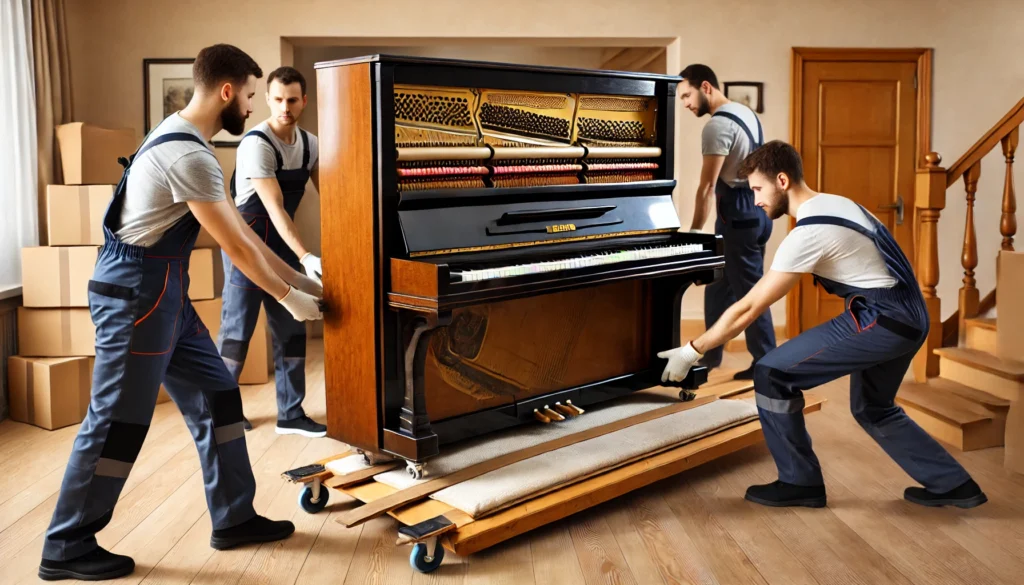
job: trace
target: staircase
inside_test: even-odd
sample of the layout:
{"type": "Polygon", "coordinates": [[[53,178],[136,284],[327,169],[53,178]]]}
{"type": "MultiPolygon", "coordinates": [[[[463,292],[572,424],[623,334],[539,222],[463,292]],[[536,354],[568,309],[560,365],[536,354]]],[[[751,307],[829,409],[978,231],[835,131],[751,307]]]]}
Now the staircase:
{"type": "Polygon", "coordinates": [[[979,318],[966,320],[967,332],[965,346],[935,349],[939,359],[940,376],[923,382],[905,383],[898,392],[896,401],[910,417],[935,438],[962,451],[966,451],[1003,446],[1008,412],[1012,401],[1024,391],[1024,363],[1001,360],[995,356],[996,320],[979,318]]]}
{"type": "MultiPolygon", "coordinates": [[[[1016,232],[1016,196],[1014,184],[1013,165],[1024,115],[1024,98],[947,170],[938,165],[942,158],[935,152],[925,156],[926,165],[917,170],[916,199],[919,241],[916,269],[931,321],[928,339],[914,361],[914,382],[902,384],[895,400],[910,417],[936,439],[963,451],[1005,446],[1003,467],[1024,474],[1024,362],[997,357],[1008,353],[998,347],[999,319],[983,317],[995,305],[999,297],[994,290],[982,299],[976,286],[975,271],[979,261],[975,225],[974,205],[983,158],[1000,144],[1006,163],[999,229],[1002,239],[1001,251],[1013,252],[1016,232]],[[945,204],[947,190],[962,179],[966,195],[966,210],[961,261],[964,271],[957,309],[945,322],[940,321],[941,301],[935,294],[939,276],[937,221],[945,204]]],[[[1020,302],[1013,298],[1013,288],[997,271],[997,280],[1004,283],[1004,302],[1020,302]]],[[[1003,316],[1008,320],[1003,326],[1021,327],[1019,318],[1003,316]]]]}

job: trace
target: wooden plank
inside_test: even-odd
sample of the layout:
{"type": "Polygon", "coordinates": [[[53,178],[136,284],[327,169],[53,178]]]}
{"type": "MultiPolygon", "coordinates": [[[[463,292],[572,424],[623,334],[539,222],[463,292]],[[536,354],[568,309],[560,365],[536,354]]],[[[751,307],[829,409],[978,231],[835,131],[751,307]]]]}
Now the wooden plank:
{"type": "Polygon", "coordinates": [[[935,349],[936,354],[943,358],[951,360],[1000,377],[1018,382],[1024,382],[1024,362],[1003,359],[988,353],[957,347],[935,349]]]}
{"type": "MultiPolygon", "coordinates": [[[[458,554],[470,554],[626,493],[761,441],[763,436],[758,420],[726,430],[631,464],[528,501],[490,516],[471,522],[448,536],[452,550],[458,554]]],[[[812,393],[806,393],[805,414],[819,410],[824,399],[812,393]]]]}
{"type": "Polygon", "coordinates": [[[725,432],[613,471],[524,503],[494,515],[466,525],[449,538],[454,551],[459,554],[470,554],[579,511],[593,506],[663,478],[752,444],[761,440],[760,423],[752,422],[725,432]]]}
{"type": "Polygon", "coordinates": [[[342,475],[332,476],[323,483],[328,487],[338,489],[363,482],[378,474],[386,472],[391,470],[398,466],[400,462],[389,462],[389,463],[377,465],[365,469],[342,475]]]}
{"type": "Polygon", "coordinates": [[[370,504],[347,512],[339,517],[339,521],[350,527],[380,516],[397,507],[420,499],[448,487],[511,464],[554,450],[665,416],[692,409],[716,401],[717,397],[705,397],[649,411],[604,425],[555,439],[476,464],[448,475],[414,486],[370,504]]]}

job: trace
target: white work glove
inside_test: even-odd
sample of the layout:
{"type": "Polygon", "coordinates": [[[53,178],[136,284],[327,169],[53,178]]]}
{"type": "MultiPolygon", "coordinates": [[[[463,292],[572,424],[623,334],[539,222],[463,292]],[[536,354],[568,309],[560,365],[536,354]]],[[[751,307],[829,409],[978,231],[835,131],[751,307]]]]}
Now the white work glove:
{"type": "Polygon", "coordinates": [[[691,368],[704,355],[697,352],[693,346],[691,341],[683,346],[661,352],[656,355],[660,358],[669,360],[662,374],[661,382],[665,382],[670,380],[674,382],[680,382],[685,379],[691,368]]]}
{"type": "Polygon", "coordinates": [[[299,321],[318,320],[323,318],[322,312],[317,298],[293,287],[289,286],[289,291],[279,302],[290,312],[295,319],[299,321]]]}
{"type": "Polygon", "coordinates": [[[322,274],[321,259],[311,253],[307,253],[299,260],[304,269],[306,274],[309,278],[313,279],[322,284],[322,274]]]}

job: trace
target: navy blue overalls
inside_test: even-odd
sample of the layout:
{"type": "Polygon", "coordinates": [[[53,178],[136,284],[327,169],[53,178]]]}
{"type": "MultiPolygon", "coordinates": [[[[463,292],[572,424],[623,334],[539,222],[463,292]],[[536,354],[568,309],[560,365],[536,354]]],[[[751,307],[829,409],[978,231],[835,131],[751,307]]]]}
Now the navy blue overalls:
{"type": "Polygon", "coordinates": [[[754,380],[757,404],[766,442],[775,460],[781,481],[796,485],[815,486],[823,485],[822,473],[805,426],[803,391],[850,374],[850,405],[854,417],[862,427],[904,471],[930,491],[940,493],[956,488],[971,478],[954,458],[895,404],[894,399],[912,360],[927,336],[929,325],[927,310],[911,266],[886,227],[861,207],[862,211],[874,226],[874,233],[843,217],[813,216],[798,221],[797,226],[828,224],[855,230],[873,241],[898,284],[888,289],[861,289],[816,276],[814,280],[830,293],[844,298],[847,310],[833,319],[803,333],[767,354],[756,366],[754,380]]]}
{"type": "Polygon", "coordinates": [[[96,350],[91,402],[67,464],[59,498],[44,542],[43,559],[64,561],[89,553],[98,546],[94,535],[108,524],[119,496],[147,435],[161,382],[182,413],[197,445],[213,529],[224,529],[254,518],[255,483],[244,438],[241,399],[237,384],[226,369],[209,334],[188,299],[188,262],[200,225],[189,211],[152,246],[144,247],[127,244],[116,238],[132,163],[153,148],[170,141],[192,141],[206,146],[200,138],[188,133],[169,133],[145,142],[128,163],[104,218],[105,244],[101,247],[88,292],[92,320],[96,327],[96,350]]]}
{"type": "MultiPolygon", "coordinates": [[[[723,236],[725,261],[723,278],[705,287],[704,305],[706,329],[710,329],[730,306],[747,294],[762,277],[767,243],[772,233],[772,222],[764,211],[755,205],[753,191],[747,186],[732,187],[719,178],[715,187],[717,210],[715,233],[723,236]]],[[[745,331],[746,346],[755,363],[777,346],[771,312],[765,310],[745,331]]],[[[763,132],[758,119],[758,140],[755,140],[751,130],[735,115],[720,111],[713,115],[727,118],[735,122],[746,134],[750,142],[752,152],[763,145],[763,132]]],[[[718,367],[722,361],[723,346],[706,350],[701,363],[710,367],[718,367]]]]}
{"type": "MultiPolygon", "coordinates": [[[[251,339],[257,323],[261,302],[265,310],[272,335],[279,420],[293,420],[305,415],[302,405],[305,395],[306,325],[295,319],[273,296],[266,293],[231,264],[229,258],[224,253],[225,283],[223,292],[222,321],[218,343],[222,357],[230,372],[237,380],[243,368],[251,339]]],[[[310,153],[308,136],[304,130],[299,129],[303,146],[302,167],[295,169],[283,170],[283,157],[268,137],[258,130],[249,131],[246,136],[256,136],[266,141],[274,150],[277,165],[275,175],[282,191],[284,207],[289,216],[293,219],[301,201],[310,175],[308,168],[310,153]]],[[[238,209],[243,217],[270,249],[295,270],[303,272],[299,260],[276,230],[262,201],[254,192],[238,209]]],[[[237,197],[234,173],[231,182],[232,197],[237,197]]]]}

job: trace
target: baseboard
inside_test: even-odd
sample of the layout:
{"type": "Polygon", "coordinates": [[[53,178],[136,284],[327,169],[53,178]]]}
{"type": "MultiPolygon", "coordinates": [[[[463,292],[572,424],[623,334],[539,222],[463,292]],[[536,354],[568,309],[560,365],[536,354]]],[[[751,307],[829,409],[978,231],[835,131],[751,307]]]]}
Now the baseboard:
{"type": "MultiPolygon", "coordinates": [[[[694,339],[706,331],[703,320],[693,319],[682,319],[680,326],[680,335],[683,341],[694,339]]],[[[746,347],[744,334],[740,333],[737,337],[727,342],[725,346],[725,351],[734,352],[746,352],[746,347]]],[[[774,326],[776,339],[778,343],[786,338],[786,326],[783,324],[774,326]]]]}

